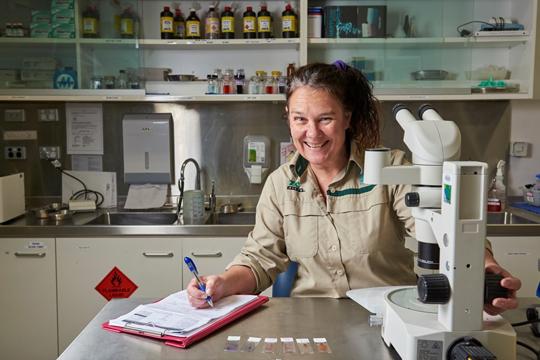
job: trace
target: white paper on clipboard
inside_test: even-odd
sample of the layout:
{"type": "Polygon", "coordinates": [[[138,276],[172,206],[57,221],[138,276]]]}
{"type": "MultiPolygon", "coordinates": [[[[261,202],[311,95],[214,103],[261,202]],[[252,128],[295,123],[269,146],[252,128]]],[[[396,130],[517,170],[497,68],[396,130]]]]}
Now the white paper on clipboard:
{"type": "Polygon", "coordinates": [[[68,103],[66,106],[66,118],[67,154],[103,155],[103,113],[102,104],[92,104],[68,103]]]}

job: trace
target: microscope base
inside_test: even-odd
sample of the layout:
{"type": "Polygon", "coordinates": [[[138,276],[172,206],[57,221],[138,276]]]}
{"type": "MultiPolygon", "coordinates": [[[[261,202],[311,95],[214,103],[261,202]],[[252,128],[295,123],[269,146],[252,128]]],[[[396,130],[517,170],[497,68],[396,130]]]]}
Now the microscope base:
{"type": "Polygon", "coordinates": [[[484,315],[484,330],[478,331],[447,331],[439,322],[437,318],[437,305],[427,305],[416,302],[408,295],[416,292],[415,286],[396,290],[392,290],[385,294],[385,311],[382,329],[382,337],[387,346],[392,346],[403,360],[431,359],[435,360],[447,360],[447,349],[458,339],[468,336],[476,339],[499,359],[516,360],[516,333],[510,324],[500,316],[484,315]]]}

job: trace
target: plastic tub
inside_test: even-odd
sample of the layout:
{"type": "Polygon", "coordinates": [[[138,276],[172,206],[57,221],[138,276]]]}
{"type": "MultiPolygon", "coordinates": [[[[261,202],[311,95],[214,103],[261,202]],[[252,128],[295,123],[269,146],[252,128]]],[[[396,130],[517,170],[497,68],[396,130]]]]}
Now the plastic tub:
{"type": "Polygon", "coordinates": [[[532,188],[523,187],[522,189],[525,202],[535,206],[539,206],[540,208],[540,190],[535,189],[531,187],[532,188]]]}

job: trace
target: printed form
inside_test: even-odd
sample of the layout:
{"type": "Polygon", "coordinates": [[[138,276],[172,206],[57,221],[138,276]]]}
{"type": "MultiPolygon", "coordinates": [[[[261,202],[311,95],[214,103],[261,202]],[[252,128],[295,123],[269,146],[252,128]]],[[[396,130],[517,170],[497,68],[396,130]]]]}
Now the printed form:
{"type": "Polygon", "coordinates": [[[153,332],[158,330],[164,334],[174,336],[188,336],[201,327],[232,312],[236,309],[256,299],[256,295],[233,295],[222,299],[215,304],[214,308],[197,309],[192,307],[188,300],[187,291],[183,290],[172,294],[161,300],[155,303],[140,305],[129,313],[109,321],[110,325],[123,327],[128,326],[137,330],[153,332]]]}

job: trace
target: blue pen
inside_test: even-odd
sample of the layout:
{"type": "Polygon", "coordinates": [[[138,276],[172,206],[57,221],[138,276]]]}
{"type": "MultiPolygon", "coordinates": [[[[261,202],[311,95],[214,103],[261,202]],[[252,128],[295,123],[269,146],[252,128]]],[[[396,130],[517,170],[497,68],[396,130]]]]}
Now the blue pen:
{"type": "MultiPolygon", "coordinates": [[[[202,291],[206,293],[206,287],[204,283],[200,280],[196,266],[192,259],[189,257],[185,257],[184,260],[185,263],[193,274],[194,275],[198,285],[198,288],[202,291]]],[[[206,299],[205,299],[212,308],[213,306],[213,302],[211,296],[207,295],[206,299]]]]}

